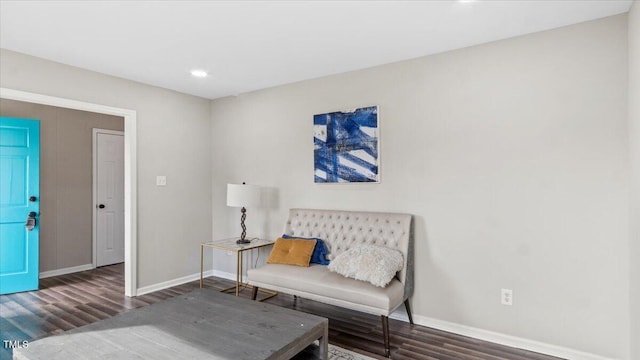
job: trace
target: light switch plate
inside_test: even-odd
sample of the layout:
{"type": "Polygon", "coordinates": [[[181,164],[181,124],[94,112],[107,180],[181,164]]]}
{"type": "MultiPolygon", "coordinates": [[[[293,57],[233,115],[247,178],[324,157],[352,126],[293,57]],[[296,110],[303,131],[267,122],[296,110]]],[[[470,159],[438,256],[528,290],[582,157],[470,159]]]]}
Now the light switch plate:
{"type": "Polygon", "coordinates": [[[156,179],[156,185],[159,186],[165,186],[167,185],[167,181],[166,176],[157,176],[156,179]]]}

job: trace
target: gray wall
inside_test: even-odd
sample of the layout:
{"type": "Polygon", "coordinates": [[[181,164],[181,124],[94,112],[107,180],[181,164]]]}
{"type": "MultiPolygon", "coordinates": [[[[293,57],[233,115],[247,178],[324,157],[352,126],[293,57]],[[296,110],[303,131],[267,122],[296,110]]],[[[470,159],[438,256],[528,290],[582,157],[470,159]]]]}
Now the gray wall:
{"type": "MultiPolygon", "coordinates": [[[[244,181],[272,188],[276,200],[266,209],[249,211],[248,230],[252,236],[274,237],[280,233],[289,207],[328,208],[409,212],[416,216],[416,290],[412,301],[417,320],[427,324],[437,320],[501,333],[618,359],[629,359],[629,170],[627,124],[627,29],[626,14],[558,29],[398,63],[268,89],[212,102],[213,237],[236,235],[238,211],[225,205],[225,183],[244,181]],[[369,105],[379,105],[381,142],[381,184],[360,185],[317,185],[313,183],[312,115],[369,105]],[[500,288],[514,289],[514,306],[500,305],[500,288]]],[[[217,269],[232,272],[231,264],[217,269]]]]}
{"type": "Polygon", "coordinates": [[[211,239],[211,172],[208,165],[211,161],[210,104],[208,100],[41,59],[2,49],[0,53],[0,86],[2,87],[133,110],[137,111],[137,138],[138,264],[138,287],[147,286],[199,273],[199,243],[211,239]],[[167,187],[155,187],[156,175],[167,175],[167,187]]]}
{"type": "Polygon", "coordinates": [[[92,263],[92,128],[98,128],[124,131],[124,119],[119,117],[2,99],[0,99],[0,115],[13,117],[39,119],[41,124],[40,207],[40,272],[84,265],[92,263]]]}
{"type": "Polygon", "coordinates": [[[635,0],[628,17],[629,85],[628,101],[629,105],[629,129],[631,164],[631,210],[630,259],[632,267],[632,272],[630,284],[631,288],[631,333],[632,359],[640,359],[640,2],[635,0]]]}

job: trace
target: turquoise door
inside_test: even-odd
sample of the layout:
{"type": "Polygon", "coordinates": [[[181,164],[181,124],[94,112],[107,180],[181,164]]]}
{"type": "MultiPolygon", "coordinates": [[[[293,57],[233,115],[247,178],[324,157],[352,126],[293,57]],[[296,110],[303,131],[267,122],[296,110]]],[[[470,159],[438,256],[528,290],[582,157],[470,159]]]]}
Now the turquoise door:
{"type": "Polygon", "coordinates": [[[0,294],[4,294],[38,289],[39,269],[39,165],[40,121],[34,120],[0,117],[0,294]]]}

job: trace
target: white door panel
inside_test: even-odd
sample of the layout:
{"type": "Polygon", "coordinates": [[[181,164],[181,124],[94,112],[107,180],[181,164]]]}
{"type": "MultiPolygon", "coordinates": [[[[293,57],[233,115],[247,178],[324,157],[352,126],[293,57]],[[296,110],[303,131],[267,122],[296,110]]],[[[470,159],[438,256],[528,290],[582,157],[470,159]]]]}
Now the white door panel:
{"type": "Polygon", "coordinates": [[[124,135],[118,134],[97,132],[95,137],[96,145],[95,159],[96,163],[95,179],[96,189],[96,219],[95,223],[96,245],[96,266],[101,266],[124,262],[124,135]]]}

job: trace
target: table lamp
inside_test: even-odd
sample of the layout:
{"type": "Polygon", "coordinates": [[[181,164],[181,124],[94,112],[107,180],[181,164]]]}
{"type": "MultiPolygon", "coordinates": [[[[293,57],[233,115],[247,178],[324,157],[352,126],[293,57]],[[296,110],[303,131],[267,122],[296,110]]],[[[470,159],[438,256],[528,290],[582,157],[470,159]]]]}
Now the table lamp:
{"type": "Polygon", "coordinates": [[[250,243],[250,240],[246,239],[246,227],[244,223],[246,216],[246,207],[254,207],[259,205],[260,201],[260,187],[253,185],[247,185],[243,182],[242,184],[227,184],[227,206],[234,207],[241,207],[241,225],[242,231],[240,239],[236,241],[239,244],[245,244],[250,243]]]}

